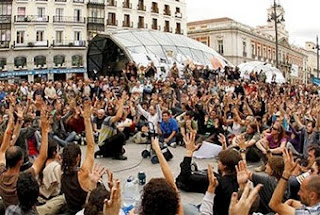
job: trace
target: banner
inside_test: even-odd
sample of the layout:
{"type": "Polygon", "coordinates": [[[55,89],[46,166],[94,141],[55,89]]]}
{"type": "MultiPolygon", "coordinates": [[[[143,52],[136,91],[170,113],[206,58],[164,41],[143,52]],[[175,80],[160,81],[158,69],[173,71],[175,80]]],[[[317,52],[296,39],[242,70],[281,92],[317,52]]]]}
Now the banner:
{"type": "Polygon", "coordinates": [[[86,68],[72,68],[70,69],[48,69],[34,70],[16,71],[11,71],[5,72],[5,71],[0,73],[0,77],[5,77],[20,76],[31,75],[48,74],[52,73],[57,74],[77,73],[84,73],[86,72],[86,68]]]}
{"type": "Polygon", "coordinates": [[[298,65],[292,64],[291,69],[291,76],[296,77],[298,77],[298,73],[299,69],[298,65]]]}
{"type": "Polygon", "coordinates": [[[318,86],[320,86],[320,79],[318,78],[313,77],[312,79],[312,83],[318,86]]]}

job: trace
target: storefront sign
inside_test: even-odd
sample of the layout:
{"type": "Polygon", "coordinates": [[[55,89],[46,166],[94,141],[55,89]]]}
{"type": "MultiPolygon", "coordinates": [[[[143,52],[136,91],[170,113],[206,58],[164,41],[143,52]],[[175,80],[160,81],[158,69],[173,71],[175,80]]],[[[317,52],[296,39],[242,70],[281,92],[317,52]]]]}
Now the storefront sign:
{"type": "Polygon", "coordinates": [[[75,73],[84,73],[87,71],[86,68],[73,68],[71,69],[50,69],[34,70],[16,71],[1,72],[0,75],[0,77],[17,76],[33,75],[46,74],[51,74],[49,73],[58,74],[75,73]]]}

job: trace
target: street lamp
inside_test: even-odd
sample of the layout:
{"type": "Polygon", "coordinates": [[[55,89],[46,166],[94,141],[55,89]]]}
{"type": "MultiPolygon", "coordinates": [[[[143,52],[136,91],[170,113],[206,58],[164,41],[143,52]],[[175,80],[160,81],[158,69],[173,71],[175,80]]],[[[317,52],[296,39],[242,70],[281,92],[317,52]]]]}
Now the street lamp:
{"type": "Polygon", "coordinates": [[[319,51],[320,49],[318,40],[318,36],[317,34],[316,41],[316,46],[317,47],[313,48],[317,50],[317,78],[319,78],[319,51]]]}
{"type": "Polygon", "coordinates": [[[273,11],[269,16],[268,18],[268,22],[274,21],[275,23],[275,36],[276,42],[275,40],[276,46],[276,68],[278,68],[279,56],[278,51],[279,53],[278,42],[278,28],[277,24],[285,21],[284,18],[283,14],[277,14],[277,7],[276,0],[274,0],[273,11]]]}

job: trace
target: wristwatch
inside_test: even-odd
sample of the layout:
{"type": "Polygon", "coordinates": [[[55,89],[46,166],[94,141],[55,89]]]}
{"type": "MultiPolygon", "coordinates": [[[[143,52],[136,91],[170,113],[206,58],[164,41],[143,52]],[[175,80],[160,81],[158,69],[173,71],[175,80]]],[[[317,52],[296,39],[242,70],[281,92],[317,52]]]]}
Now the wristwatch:
{"type": "Polygon", "coordinates": [[[240,153],[245,153],[246,151],[246,149],[240,149],[240,153]]]}

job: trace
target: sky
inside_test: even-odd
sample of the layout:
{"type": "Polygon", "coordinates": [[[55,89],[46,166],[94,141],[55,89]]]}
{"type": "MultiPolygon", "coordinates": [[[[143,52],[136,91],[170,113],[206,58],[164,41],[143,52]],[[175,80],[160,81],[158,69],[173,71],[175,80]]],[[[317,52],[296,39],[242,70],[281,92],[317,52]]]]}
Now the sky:
{"type": "MultiPolygon", "coordinates": [[[[273,0],[199,0],[185,0],[187,4],[187,17],[188,21],[197,21],[199,20],[216,18],[227,17],[244,24],[254,27],[268,24],[267,23],[267,9],[273,4],[273,0]]],[[[320,33],[320,0],[276,0],[284,7],[285,13],[285,20],[286,28],[289,33],[289,40],[291,44],[297,45],[303,47],[306,41],[316,42],[316,35],[320,33]]]]}

